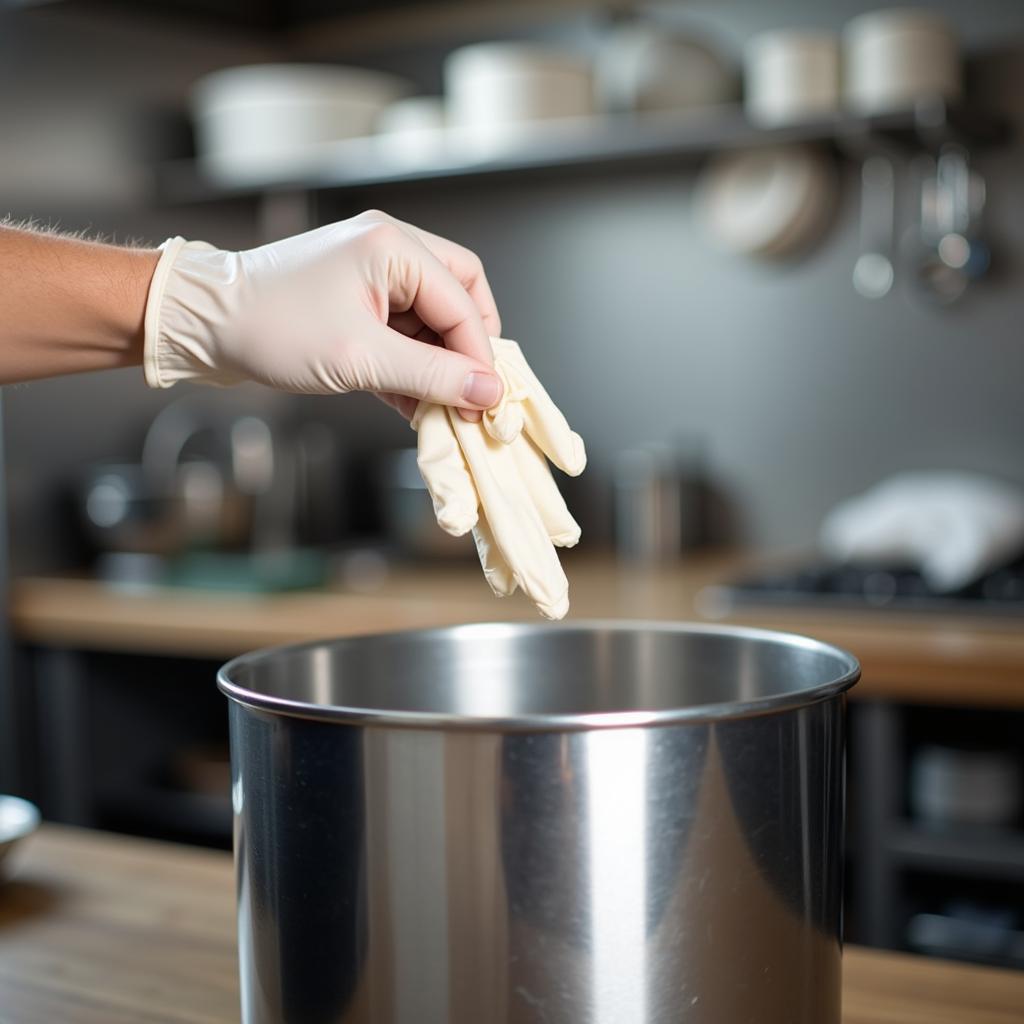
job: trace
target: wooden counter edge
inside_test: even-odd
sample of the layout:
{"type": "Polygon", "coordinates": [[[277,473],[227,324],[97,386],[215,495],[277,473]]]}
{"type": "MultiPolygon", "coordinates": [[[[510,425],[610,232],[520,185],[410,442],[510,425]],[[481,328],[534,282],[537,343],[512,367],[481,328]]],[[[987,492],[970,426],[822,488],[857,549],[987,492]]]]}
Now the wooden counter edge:
{"type": "MultiPolygon", "coordinates": [[[[339,636],[491,620],[537,621],[526,601],[490,599],[477,576],[445,575],[443,593],[433,594],[434,578],[425,575],[422,586],[368,594],[333,591],[307,591],[269,595],[243,595],[181,590],[121,591],[88,579],[27,577],[12,582],[10,605],[14,636],[20,642],[48,646],[225,659],[253,648],[339,636]]],[[[848,649],[860,659],[864,674],[852,697],[977,706],[1024,707],[1024,630],[1013,623],[900,615],[885,618],[800,611],[763,610],[726,621],[803,633],[848,649]]],[[[651,581],[591,564],[580,572],[580,615],[694,619],[694,589],[711,574],[707,568],[693,578],[680,573],[678,587],[669,573],[651,577],[651,581]]]]}
{"type": "MultiPolygon", "coordinates": [[[[47,824],[14,851],[8,903],[0,902],[0,938],[15,955],[6,976],[0,964],[0,991],[7,982],[22,1001],[45,1001],[88,977],[93,1007],[102,1012],[103,999],[116,999],[122,1007],[136,1004],[149,1021],[237,1021],[233,866],[230,853],[47,824]],[[152,996],[163,988],[180,1000],[182,984],[189,986],[188,1005],[197,1008],[194,1014],[173,1012],[166,1017],[150,1016],[152,996]],[[131,947],[138,951],[136,970],[124,972],[111,957],[115,950],[124,956],[131,947]],[[177,960],[162,959],[164,950],[177,950],[177,960]],[[152,931],[156,945],[150,950],[144,937],[152,931]]],[[[843,1022],[851,1024],[1017,1024],[1024,1001],[1024,973],[849,946],[844,955],[843,1022]]],[[[106,1023],[112,1018],[82,1012],[74,1018],[83,1024],[106,1023]]]]}

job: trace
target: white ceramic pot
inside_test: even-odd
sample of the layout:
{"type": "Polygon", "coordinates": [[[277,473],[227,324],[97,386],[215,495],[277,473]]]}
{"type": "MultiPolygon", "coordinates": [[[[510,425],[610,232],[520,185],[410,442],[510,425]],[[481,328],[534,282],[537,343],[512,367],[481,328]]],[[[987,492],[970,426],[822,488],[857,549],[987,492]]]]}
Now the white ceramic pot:
{"type": "Polygon", "coordinates": [[[434,161],[442,158],[445,148],[445,128],[447,119],[443,98],[434,96],[415,96],[399,100],[386,108],[376,122],[378,149],[390,159],[412,165],[434,161]]]}
{"type": "Polygon", "coordinates": [[[316,163],[331,142],[372,134],[379,113],[409,90],[407,83],[397,77],[364,69],[329,65],[267,65],[230,68],[209,74],[195,85],[192,100],[199,158],[209,172],[224,180],[251,181],[300,172],[316,163]]]}
{"type": "Polygon", "coordinates": [[[638,25],[613,30],[606,39],[597,61],[597,83],[602,106],[610,111],[664,111],[692,109],[726,103],[736,98],[736,77],[726,58],[700,40],[651,26],[638,25]]]}
{"type": "Polygon", "coordinates": [[[844,83],[844,103],[858,113],[873,114],[908,108],[923,99],[941,97],[950,100],[958,98],[962,91],[962,70],[959,43],[952,26],[939,13],[922,9],[885,9],[861,15],[848,23],[843,33],[844,83]]]}
{"type": "Polygon", "coordinates": [[[522,128],[540,121],[590,116],[596,112],[593,71],[589,61],[573,53],[520,43],[485,43],[465,47],[452,52],[445,61],[444,74],[449,122],[463,137],[500,144],[518,137],[522,128]]]}
{"type": "Polygon", "coordinates": [[[744,53],[745,89],[745,108],[751,121],[766,126],[789,124],[830,115],[838,111],[840,104],[840,50],[838,36],[825,32],[787,30],[764,33],[750,40],[744,53]]]}

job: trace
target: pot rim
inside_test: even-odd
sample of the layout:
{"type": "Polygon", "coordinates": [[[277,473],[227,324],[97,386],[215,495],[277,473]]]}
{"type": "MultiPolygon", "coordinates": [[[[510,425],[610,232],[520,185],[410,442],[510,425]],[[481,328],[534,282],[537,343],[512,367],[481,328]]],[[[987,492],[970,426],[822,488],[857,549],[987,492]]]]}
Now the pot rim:
{"type": "Polygon", "coordinates": [[[218,672],[218,688],[232,701],[255,711],[363,727],[412,728],[449,731],[520,732],[581,731],[709,723],[790,711],[839,697],[859,680],[861,672],[857,658],[843,649],[800,634],[751,627],[652,620],[604,620],[594,619],[543,625],[519,622],[489,622],[367,634],[269,647],[244,654],[227,662],[218,672]],[[507,716],[478,716],[432,711],[390,710],[386,708],[318,704],[261,693],[233,681],[232,675],[274,657],[296,655],[306,651],[384,638],[405,640],[460,637],[501,638],[542,633],[599,632],[646,632],[718,636],[757,641],[826,655],[836,662],[835,675],[820,683],[789,692],[750,699],[664,709],[567,713],[530,713],[507,716]]]}

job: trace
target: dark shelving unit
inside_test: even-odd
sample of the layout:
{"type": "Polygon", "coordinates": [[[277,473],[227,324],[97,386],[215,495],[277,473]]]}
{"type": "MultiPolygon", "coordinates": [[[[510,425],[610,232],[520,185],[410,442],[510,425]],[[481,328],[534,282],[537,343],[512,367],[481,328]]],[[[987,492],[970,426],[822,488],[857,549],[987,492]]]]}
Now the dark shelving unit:
{"type": "Polygon", "coordinates": [[[1024,882],[1024,834],[1010,829],[971,828],[966,826],[942,829],[930,828],[911,821],[896,826],[889,834],[886,843],[892,859],[908,868],[960,875],[972,875],[1011,882],[1024,882]]]}
{"type": "MultiPolygon", "coordinates": [[[[1001,909],[1024,921],[1024,830],[1019,826],[985,827],[953,822],[940,826],[913,819],[908,808],[909,767],[915,747],[924,742],[948,742],[957,735],[970,735],[977,744],[987,738],[999,747],[1019,742],[1024,715],[1019,712],[924,707],[865,700],[851,705],[852,744],[850,765],[851,827],[851,880],[858,894],[858,913],[847,936],[852,941],[883,948],[924,951],[908,942],[908,924],[914,916],[925,912],[941,917],[943,904],[958,900],[1001,909]]],[[[1011,962],[999,953],[987,957],[949,945],[942,955],[1006,966],[1011,962]]]]}

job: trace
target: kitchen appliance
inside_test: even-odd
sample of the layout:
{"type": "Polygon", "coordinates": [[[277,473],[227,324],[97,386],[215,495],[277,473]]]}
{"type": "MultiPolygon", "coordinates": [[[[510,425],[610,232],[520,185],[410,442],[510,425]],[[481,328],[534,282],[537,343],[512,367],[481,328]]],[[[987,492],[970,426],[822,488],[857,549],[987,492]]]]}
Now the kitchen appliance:
{"type": "Polygon", "coordinates": [[[236,548],[251,538],[257,505],[265,505],[275,473],[273,438],[268,424],[257,416],[237,416],[211,405],[207,396],[190,395],[169,404],[157,414],[146,433],[140,463],[100,462],[86,468],[79,489],[82,523],[88,539],[98,551],[173,556],[196,548],[236,548]],[[203,435],[210,458],[186,454],[193,439],[203,435]]]}
{"type": "Polygon", "coordinates": [[[845,695],[860,673],[854,657],[811,639],[763,631],[659,623],[583,623],[552,625],[483,624],[316,643],[245,655],[222,668],[218,685],[229,698],[243,1022],[344,1020],[349,1024],[579,1024],[583,1021],[634,1024],[694,1019],[711,1024],[839,1024],[845,695]]]}
{"type": "Polygon", "coordinates": [[[780,607],[814,607],[869,611],[882,609],[915,612],[1023,616],[1024,612],[1024,557],[987,573],[978,580],[958,590],[942,591],[930,586],[918,571],[885,564],[857,565],[815,561],[800,565],[753,572],[728,583],[704,588],[698,596],[699,611],[713,619],[727,615],[736,608],[773,606],[780,607]]]}
{"type": "Polygon", "coordinates": [[[745,108],[750,121],[763,126],[780,126],[836,114],[839,108],[840,82],[839,39],[835,34],[821,31],[794,30],[764,32],[750,40],[744,52],[745,108]]]}
{"type": "Polygon", "coordinates": [[[410,90],[409,84],[395,76],[362,68],[323,64],[266,64],[227,68],[207,75],[193,87],[192,104],[199,159],[206,172],[224,182],[243,184],[280,176],[296,175],[308,170],[325,157],[331,142],[373,134],[376,119],[385,108],[410,90]]]}
{"type": "Polygon", "coordinates": [[[700,541],[701,515],[699,482],[695,463],[688,465],[678,450],[667,444],[652,442],[620,453],[615,460],[613,478],[614,508],[614,539],[616,554],[624,560],[641,563],[662,563],[679,558],[685,549],[692,547],[700,541]]]}
{"type": "Polygon", "coordinates": [[[40,821],[40,814],[38,809],[28,801],[14,796],[0,795],[0,878],[1,880],[5,860],[15,845],[38,828],[40,821]]]}
{"type": "Polygon", "coordinates": [[[962,93],[962,70],[959,43],[954,29],[939,12],[919,8],[888,8],[860,15],[846,24],[843,33],[844,102],[859,114],[879,114],[911,108],[920,101],[938,98],[955,101],[962,93]]]}

